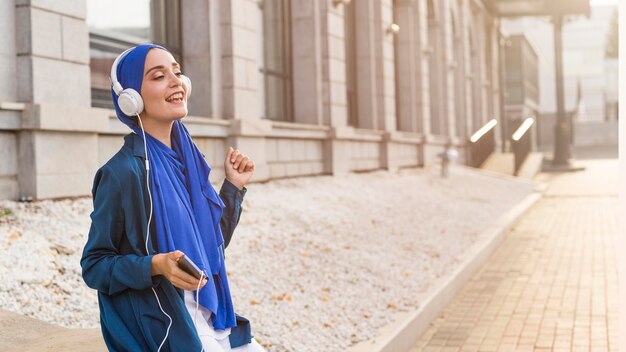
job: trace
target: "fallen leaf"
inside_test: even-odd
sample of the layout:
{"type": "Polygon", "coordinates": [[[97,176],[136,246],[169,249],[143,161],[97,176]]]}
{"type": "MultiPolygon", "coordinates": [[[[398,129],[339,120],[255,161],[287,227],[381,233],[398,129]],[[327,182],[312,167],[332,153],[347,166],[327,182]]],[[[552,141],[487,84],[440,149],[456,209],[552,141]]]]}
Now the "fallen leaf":
{"type": "Polygon", "coordinates": [[[292,296],[291,295],[286,293],[281,293],[283,294],[277,295],[272,296],[271,300],[276,301],[281,301],[285,300],[290,301],[292,300],[292,296]]]}

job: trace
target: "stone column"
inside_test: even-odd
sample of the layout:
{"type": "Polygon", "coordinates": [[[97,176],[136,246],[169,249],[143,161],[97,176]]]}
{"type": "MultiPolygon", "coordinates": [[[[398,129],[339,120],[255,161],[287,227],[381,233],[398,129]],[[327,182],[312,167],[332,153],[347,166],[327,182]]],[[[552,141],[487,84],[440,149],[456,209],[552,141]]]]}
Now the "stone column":
{"type": "MultiPolygon", "coordinates": [[[[211,11],[217,6],[219,10],[220,27],[219,25],[220,45],[215,49],[221,53],[220,69],[221,93],[222,102],[220,111],[220,115],[226,119],[232,120],[228,137],[226,141],[226,147],[231,146],[252,158],[255,162],[255,170],[254,181],[260,181],[269,179],[269,168],[267,162],[265,135],[271,133],[271,121],[260,119],[263,96],[260,87],[260,74],[261,50],[259,46],[263,44],[259,39],[258,34],[262,29],[261,13],[259,7],[263,4],[256,0],[232,0],[228,1],[209,1],[211,11]]],[[[213,107],[213,112],[218,111],[217,107],[213,107]]],[[[212,95],[215,103],[216,95],[212,95]]]]}
{"type": "Polygon", "coordinates": [[[324,124],[322,90],[322,48],[321,9],[318,1],[302,0],[292,0],[291,5],[291,10],[293,67],[293,93],[294,105],[294,121],[308,124],[320,125],[324,124]]]}
{"type": "Polygon", "coordinates": [[[377,123],[377,129],[388,131],[397,131],[396,115],[395,54],[394,47],[396,39],[396,35],[390,31],[390,27],[394,22],[393,0],[380,0],[376,8],[381,17],[378,19],[377,42],[380,46],[377,51],[377,64],[380,68],[379,74],[379,78],[377,78],[379,99],[382,103],[379,109],[379,120],[377,123]]]}
{"type": "Polygon", "coordinates": [[[261,97],[259,93],[259,65],[260,59],[258,45],[261,45],[256,34],[261,27],[258,11],[259,2],[255,0],[232,0],[219,2],[220,17],[221,51],[221,73],[223,100],[223,116],[229,119],[239,119],[249,121],[257,120],[261,117],[260,104],[261,97]]]}
{"type": "Polygon", "coordinates": [[[17,101],[17,97],[18,77],[16,69],[17,56],[16,39],[17,34],[16,19],[16,10],[14,1],[2,1],[0,4],[0,33],[4,33],[0,38],[0,77],[3,84],[0,84],[0,101],[8,101],[12,102],[17,101]]]}
{"type": "Polygon", "coordinates": [[[445,59],[444,78],[446,83],[445,96],[445,100],[446,112],[445,116],[447,128],[446,128],[444,133],[449,137],[455,136],[456,126],[456,109],[455,98],[457,94],[455,94],[455,72],[456,68],[455,57],[455,46],[456,34],[453,27],[455,19],[452,13],[451,7],[454,6],[453,1],[444,1],[445,5],[445,9],[442,13],[442,17],[444,21],[444,37],[445,59]]]}
{"type": "Polygon", "coordinates": [[[489,114],[487,107],[486,83],[488,75],[487,71],[488,69],[486,61],[486,37],[483,10],[479,9],[475,15],[476,39],[477,37],[476,45],[477,57],[479,69],[478,75],[476,78],[476,89],[479,90],[477,95],[480,100],[480,111],[479,109],[480,119],[477,119],[478,123],[477,129],[481,127],[488,119],[492,118],[489,114]]]}
{"type": "Polygon", "coordinates": [[[427,7],[426,0],[417,0],[415,3],[415,8],[416,30],[418,42],[415,52],[417,89],[417,97],[418,119],[416,132],[420,132],[424,135],[431,134],[430,107],[429,77],[428,74],[428,64],[430,52],[428,49],[428,30],[427,7]]]}
{"type": "Polygon", "coordinates": [[[429,61],[429,71],[434,71],[429,82],[431,91],[435,95],[431,99],[431,114],[435,113],[431,120],[433,125],[437,126],[431,126],[431,131],[435,131],[439,135],[446,135],[448,128],[448,109],[447,100],[448,94],[447,90],[448,85],[446,72],[448,68],[447,64],[449,55],[446,45],[446,21],[447,1],[437,1],[433,0],[432,5],[428,10],[432,10],[434,18],[432,26],[429,26],[430,35],[429,36],[429,46],[431,59],[429,61]]]}
{"type": "Polygon", "coordinates": [[[20,111],[9,110],[3,106],[8,102],[17,102],[17,88],[18,82],[16,68],[17,57],[16,52],[16,17],[14,1],[1,1],[0,6],[0,33],[5,34],[0,37],[0,82],[4,82],[0,86],[0,161],[0,199],[14,199],[18,197],[19,189],[17,180],[18,168],[18,162],[17,147],[18,139],[14,129],[19,126],[20,116],[20,111]]]}
{"type": "Polygon", "coordinates": [[[471,95],[471,91],[468,87],[469,82],[466,75],[468,71],[468,58],[467,49],[469,45],[467,26],[467,14],[466,12],[467,0],[462,0],[456,3],[456,37],[454,38],[455,54],[454,62],[456,65],[455,70],[455,115],[456,127],[454,135],[459,138],[462,142],[466,139],[469,125],[467,119],[470,115],[467,103],[471,104],[471,99],[467,97],[471,95]]]}
{"type": "Polygon", "coordinates": [[[321,62],[322,82],[323,124],[334,127],[347,127],[346,67],[345,38],[345,7],[342,5],[333,6],[331,2],[327,1],[319,1],[321,17],[321,62]]]}
{"type": "Polygon", "coordinates": [[[377,19],[380,9],[376,9],[377,0],[365,0],[363,1],[355,1],[356,45],[356,69],[358,80],[357,96],[358,108],[358,128],[373,129],[379,129],[379,106],[384,103],[380,99],[377,90],[378,85],[383,84],[380,81],[382,68],[378,66],[377,57],[377,32],[382,30],[381,26],[377,19]]]}
{"type": "Polygon", "coordinates": [[[108,121],[106,116],[91,109],[88,29],[85,21],[86,13],[86,0],[51,1],[35,0],[15,0],[15,8],[17,40],[16,44],[17,89],[17,100],[26,103],[18,136],[18,150],[19,160],[18,173],[19,195],[40,198],[50,198],[89,194],[92,186],[93,173],[97,167],[97,131],[103,128],[108,121]]]}
{"type": "Polygon", "coordinates": [[[325,172],[335,175],[345,174],[349,172],[349,165],[350,147],[348,138],[353,135],[354,128],[347,125],[346,64],[345,41],[345,6],[341,4],[334,5],[329,1],[316,1],[319,7],[320,17],[321,69],[322,87],[321,98],[323,111],[322,120],[324,125],[330,126],[330,136],[324,143],[323,151],[325,172]]]}
{"type": "Polygon", "coordinates": [[[16,0],[17,52],[17,70],[19,79],[18,90],[18,100],[22,102],[60,104],[84,107],[91,107],[89,65],[89,47],[87,26],[85,21],[86,7],[84,0],[75,0],[56,2],[29,0],[16,0]]]}
{"type": "Polygon", "coordinates": [[[472,2],[468,11],[469,33],[468,37],[470,42],[470,47],[468,51],[470,56],[470,68],[468,76],[471,87],[471,119],[467,119],[470,121],[470,135],[478,130],[482,125],[482,120],[488,118],[483,111],[482,78],[483,74],[482,59],[481,29],[482,25],[479,19],[481,9],[476,7],[472,2]]]}
{"type": "Polygon", "coordinates": [[[378,10],[379,8],[380,17],[378,20],[377,42],[381,44],[377,56],[378,66],[382,69],[377,80],[379,83],[377,87],[380,103],[378,116],[377,129],[384,130],[385,133],[381,147],[381,165],[389,171],[396,171],[398,167],[397,157],[398,145],[394,140],[394,135],[396,135],[397,127],[396,94],[396,62],[394,46],[398,40],[397,36],[402,30],[402,26],[397,34],[391,30],[391,25],[394,24],[394,2],[391,0],[374,1],[378,10]]]}
{"type": "Polygon", "coordinates": [[[192,80],[193,92],[188,107],[190,116],[216,117],[220,116],[220,105],[215,106],[221,101],[221,77],[218,70],[221,60],[221,47],[219,10],[217,2],[206,0],[187,0],[181,8],[181,24],[183,57],[182,70],[192,80]]]}

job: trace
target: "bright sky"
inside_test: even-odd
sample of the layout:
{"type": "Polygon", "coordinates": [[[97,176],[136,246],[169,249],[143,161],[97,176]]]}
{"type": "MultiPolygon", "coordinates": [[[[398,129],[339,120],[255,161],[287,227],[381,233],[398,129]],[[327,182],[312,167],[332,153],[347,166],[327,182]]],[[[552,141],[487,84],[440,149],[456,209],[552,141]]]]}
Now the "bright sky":
{"type": "Polygon", "coordinates": [[[591,6],[596,6],[611,5],[615,5],[617,6],[619,1],[617,0],[591,0],[590,3],[591,6]]]}
{"type": "Polygon", "coordinates": [[[101,1],[97,0],[88,0],[87,5],[87,22],[90,27],[101,28],[130,27],[137,27],[141,28],[150,26],[150,0],[136,0],[132,1],[118,0],[101,1]]]}

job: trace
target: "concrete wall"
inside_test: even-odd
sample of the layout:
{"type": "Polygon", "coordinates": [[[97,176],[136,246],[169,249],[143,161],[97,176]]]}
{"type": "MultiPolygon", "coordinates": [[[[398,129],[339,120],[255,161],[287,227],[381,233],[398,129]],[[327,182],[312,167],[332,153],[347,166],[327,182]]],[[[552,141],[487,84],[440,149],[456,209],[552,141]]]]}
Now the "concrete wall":
{"type": "MultiPolygon", "coordinates": [[[[238,149],[255,160],[256,170],[252,183],[282,177],[325,174],[335,175],[379,169],[396,170],[401,167],[417,167],[437,162],[436,155],[450,139],[461,152],[473,121],[471,100],[478,98],[485,119],[497,117],[497,23],[480,0],[433,0],[437,31],[429,37],[428,0],[353,0],[356,14],[356,67],[358,74],[358,127],[347,126],[344,5],[327,0],[291,0],[294,122],[281,122],[262,119],[264,99],[263,77],[259,71],[262,61],[262,10],[257,0],[183,1],[182,12],[183,66],[195,85],[189,104],[191,113],[184,121],[212,168],[211,182],[220,183],[224,175],[223,162],[228,145],[238,149]],[[473,53],[469,51],[469,27],[475,31],[473,53]],[[393,23],[401,25],[398,34],[390,30],[393,23]],[[429,72],[438,72],[440,79],[430,80],[429,72]],[[479,74],[474,74],[472,67],[479,67],[479,74]],[[441,127],[434,134],[433,123],[441,127]],[[430,92],[437,92],[433,101],[430,92]]],[[[85,21],[86,1],[11,0],[0,3],[0,28],[5,35],[0,40],[0,171],[0,197],[13,199],[23,196],[45,198],[90,195],[94,172],[120,149],[129,130],[119,122],[111,110],[91,108],[88,29],[85,21]]]]}
{"type": "Polygon", "coordinates": [[[0,160],[3,160],[0,164],[0,194],[7,196],[4,197],[13,199],[17,197],[18,189],[18,142],[16,133],[6,132],[0,132],[0,160]]]}

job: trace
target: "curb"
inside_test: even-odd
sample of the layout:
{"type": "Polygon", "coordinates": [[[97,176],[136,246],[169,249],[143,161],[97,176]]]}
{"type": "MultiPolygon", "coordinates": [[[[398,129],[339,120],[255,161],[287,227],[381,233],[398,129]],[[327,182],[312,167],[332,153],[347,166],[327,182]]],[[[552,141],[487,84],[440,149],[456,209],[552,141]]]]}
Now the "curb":
{"type": "Polygon", "coordinates": [[[449,276],[438,279],[433,286],[432,290],[424,295],[421,306],[417,309],[410,312],[400,313],[395,316],[394,322],[380,329],[378,336],[370,340],[362,342],[348,348],[344,352],[388,352],[409,351],[417,342],[419,338],[466,284],[484,265],[499,246],[509,231],[519,220],[541,197],[545,188],[538,187],[519,203],[499,218],[483,232],[487,240],[473,246],[462,258],[461,263],[449,276]]]}
{"type": "Polygon", "coordinates": [[[106,347],[100,329],[74,329],[66,328],[25,316],[18,313],[5,310],[0,310],[0,350],[5,351],[59,352],[72,351],[90,352],[105,351],[106,347]]]}

